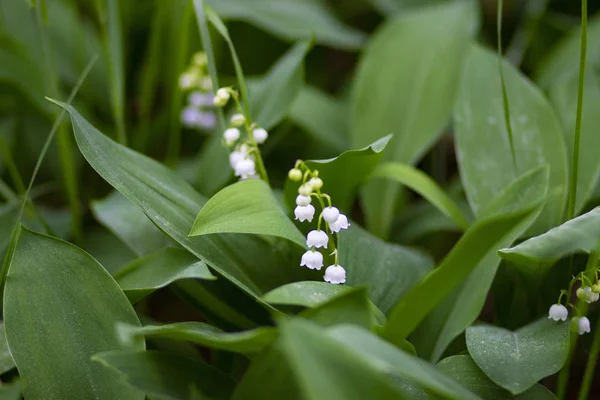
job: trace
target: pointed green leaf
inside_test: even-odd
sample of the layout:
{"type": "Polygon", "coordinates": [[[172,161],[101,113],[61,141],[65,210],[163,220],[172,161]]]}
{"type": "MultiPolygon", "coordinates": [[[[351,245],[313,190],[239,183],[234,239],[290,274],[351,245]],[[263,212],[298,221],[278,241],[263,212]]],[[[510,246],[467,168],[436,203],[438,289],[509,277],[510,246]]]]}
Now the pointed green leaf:
{"type": "MultiPolygon", "coordinates": [[[[385,155],[386,160],[411,164],[417,161],[438,138],[449,121],[459,80],[460,70],[475,23],[475,13],[470,2],[453,2],[445,5],[427,7],[422,10],[408,12],[390,20],[374,34],[360,62],[352,94],[351,141],[353,146],[362,146],[387,133],[393,133],[394,137],[385,155]]],[[[386,237],[392,222],[399,185],[393,182],[378,182],[369,184],[364,198],[368,229],[380,236],[386,237]]]]}
{"type": "Polygon", "coordinates": [[[502,258],[522,266],[534,273],[542,273],[560,258],[579,252],[589,253],[600,250],[600,206],[587,213],[568,221],[561,225],[552,229],[545,233],[527,240],[514,247],[500,249],[499,253],[502,258]]]}
{"type": "Polygon", "coordinates": [[[364,288],[356,288],[345,292],[322,304],[314,308],[307,309],[298,315],[310,320],[324,327],[341,324],[351,324],[360,326],[369,329],[373,326],[375,319],[372,306],[368,298],[368,291],[364,288]]]}
{"type": "Polygon", "coordinates": [[[5,326],[8,343],[21,377],[25,381],[24,392],[27,399],[114,399],[118,398],[143,399],[143,393],[131,388],[119,379],[115,373],[104,368],[91,360],[91,356],[99,352],[124,349],[143,350],[145,346],[142,339],[133,340],[127,344],[122,344],[118,341],[115,330],[116,323],[127,323],[133,326],[139,326],[139,320],[126,297],[112,278],[100,264],[86,253],[69,243],[21,228],[16,249],[7,278],[4,299],[5,326]]]}
{"type": "Polygon", "coordinates": [[[263,296],[263,300],[271,304],[288,305],[292,305],[308,307],[316,307],[323,304],[336,297],[351,290],[351,287],[344,285],[333,285],[325,282],[311,281],[306,281],[302,282],[294,282],[274,289],[263,296]]]}
{"type": "Polygon", "coordinates": [[[234,352],[245,353],[251,353],[260,351],[274,340],[277,335],[276,329],[271,327],[264,327],[246,331],[238,332],[225,332],[217,328],[207,324],[198,322],[184,322],[158,326],[147,325],[142,327],[122,324],[120,324],[117,329],[120,339],[124,343],[128,343],[140,337],[150,337],[189,341],[207,347],[234,352]]]}
{"type": "Polygon", "coordinates": [[[220,233],[241,233],[269,235],[284,238],[296,243],[301,247],[305,247],[305,238],[294,224],[280,208],[270,188],[263,180],[251,179],[238,182],[227,187],[215,194],[204,206],[200,211],[191,229],[190,236],[196,236],[220,233]]]}
{"type": "Polygon", "coordinates": [[[557,322],[544,318],[528,325],[514,332],[502,328],[491,326],[480,326],[468,328],[466,332],[466,341],[468,350],[473,359],[488,377],[496,383],[514,394],[519,394],[530,388],[543,378],[552,375],[560,370],[566,361],[569,350],[569,322],[557,322]]]}
{"type": "Polygon", "coordinates": [[[309,39],[314,36],[317,43],[350,50],[360,48],[365,37],[363,33],[347,26],[337,20],[328,8],[320,1],[274,0],[206,0],[224,20],[242,20],[257,26],[282,39],[289,41],[303,39],[309,39]]]}
{"type": "Polygon", "coordinates": [[[498,68],[497,54],[474,44],[470,49],[465,64],[454,115],[459,166],[464,187],[471,206],[477,216],[481,216],[482,209],[500,192],[509,185],[519,176],[546,163],[550,166],[550,178],[546,206],[529,232],[533,234],[545,231],[561,222],[566,199],[567,175],[567,160],[566,149],[561,127],[551,106],[540,90],[536,87],[512,65],[503,60],[507,95],[513,111],[511,116],[516,162],[515,168],[504,120],[503,98],[498,68]]]}
{"type": "Polygon", "coordinates": [[[153,399],[162,399],[166,400],[179,399],[191,399],[191,393],[194,388],[211,399],[228,399],[236,382],[233,379],[219,370],[207,364],[177,355],[155,351],[138,352],[134,351],[112,351],[98,354],[92,358],[97,361],[121,374],[128,383],[142,391],[153,399]]]}
{"type": "Polygon", "coordinates": [[[0,375],[1,375],[15,368],[15,363],[10,352],[6,338],[4,324],[0,322],[0,375]]]}
{"type": "Polygon", "coordinates": [[[133,304],[156,290],[167,286],[176,281],[184,279],[205,279],[212,280],[216,278],[209,270],[205,263],[186,251],[181,249],[173,248],[166,248],[145,257],[139,258],[135,260],[113,274],[115,279],[133,304]]]}

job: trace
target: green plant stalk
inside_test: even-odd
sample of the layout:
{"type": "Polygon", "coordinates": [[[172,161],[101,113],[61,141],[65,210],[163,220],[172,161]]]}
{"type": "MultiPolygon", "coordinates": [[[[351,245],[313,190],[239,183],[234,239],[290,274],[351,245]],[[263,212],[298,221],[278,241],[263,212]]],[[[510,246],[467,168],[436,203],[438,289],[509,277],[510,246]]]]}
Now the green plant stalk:
{"type": "Polygon", "coordinates": [[[575,134],[574,140],[572,171],[569,192],[567,219],[573,219],[575,212],[578,177],[579,161],[581,126],[583,104],[587,51],[587,0],[582,0],[581,5],[581,35],[580,58],[577,108],[575,134]]]}
{"type": "MultiPolygon", "coordinates": [[[[570,334],[570,349],[569,354],[565,363],[559,374],[556,394],[559,399],[564,399],[565,397],[569,381],[570,369],[578,341],[579,335],[575,334],[570,334]]],[[[592,251],[589,256],[586,265],[585,274],[589,277],[593,274],[595,279],[595,273],[600,257],[600,252],[596,251],[592,251]]],[[[579,298],[575,307],[582,312],[582,316],[586,313],[588,308],[586,303],[579,298]]],[[[568,296],[569,300],[572,293],[569,293],[568,296]]]]}
{"type": "Polygon", "coordinates": [[[597,328],[600,327],[600,316],[596,323],[594,333],[593,340],[590,352],[587,362],[584,374],[580,388],[578,396],[578,400],[584,400],[588,399],[589,394],[594,376],[595,369],[598,359],[600,352],[600,330],[597,328]]]}
{"type": "Polygon", "coordinates": [[[514,144],[513,133],[510,118],[510,107],[506,87],[503,69],[502,40],[502,27],[503,5],[503,0],[497,0],[497,47],[499,67],[499,72],[500,76],[503,100],[504,118],[508,136],[515,175],[516,175],[517,165],[514,144]]]}

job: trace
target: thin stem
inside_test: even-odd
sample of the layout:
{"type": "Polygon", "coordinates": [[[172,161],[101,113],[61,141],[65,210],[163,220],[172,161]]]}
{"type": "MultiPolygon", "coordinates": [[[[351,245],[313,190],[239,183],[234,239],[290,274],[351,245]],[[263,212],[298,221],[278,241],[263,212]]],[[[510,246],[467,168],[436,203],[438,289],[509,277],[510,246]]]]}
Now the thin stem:
{"type": "Polygon", "coordinates": [[[514,146],[513,133],[510,118],[510,107],[506,87],[503,69],[502,42],[502,24],[503,0],[497,0],[497,46],[499,69],[503,101],[505,125],[507,130],[511,153],[513,163],[513,167],[516,174],[517,164],[514,146]]]}
{"type": "Polygon", "coordinates": [[[578,400],[584,400],[588,399],[588,396],[594,376],[595,369],[598,359],[600,352],[600,329],[598,329],[600,326],[600,316],[595,326],[595,327],[592,345],[590,351],[580,389],[578,397],[578,400]]]}
{"type": "Polygon", "coordinates": [[[567,218],[569,220],[573,218],[575,213],[577,191],[580,145],[581,127],[584,91],[585,73],[586,69],[587,41],[587,0],[582,0],[581,5],[581,30],[580,59],[579,72],[578,97],[573,154],[573,162],[569,194],[567,218]]]}
{"type": "Polygon", "coordinates": [[[17,193],[22,194],[25,192],[25,186],[22,178],[19,172],[13,157],[3,137],[0,135],[0,153],[4,159],[5,164],[15,187],[16,187],[17,193]]]}

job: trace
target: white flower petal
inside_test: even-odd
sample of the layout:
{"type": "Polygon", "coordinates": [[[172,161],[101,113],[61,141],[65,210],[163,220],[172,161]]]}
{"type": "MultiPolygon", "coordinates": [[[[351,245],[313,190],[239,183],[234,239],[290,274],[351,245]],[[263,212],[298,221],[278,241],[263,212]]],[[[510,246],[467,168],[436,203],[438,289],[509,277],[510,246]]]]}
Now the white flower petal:
{"type": "Polygon", "coordinates": [[[309,247],[322,248],[326,248],[328,243],[329,238],[326,232],[319,230],[314,230],[309,232],[307,236],[307,246],[309,247]]]}
{"type": "Polygon", "coordinates": [[[330,224],[335,223],[340,215],[340,214],[339,210],[335,207],[327,207],[325,208],[324,208],[322,213],[323,219],[329,223],[330,224]]]}
{"type": "Polygon", "coordinates": [[[334,284],[341,284],[346,282],[346,271],[342,266],[338,265],[332,265],[326,268],[324,279],[325,281],[334,284]]]}
{"type": "Polygon", "coordinates": [[[302,195],[298,195],[296,199],[296,204],[299,206],[306,206],[310,204],[311,204],[311,198],[310,196],[302,195]]]}
{"type": "Polygon", "coordinates": [[[261,128],[257,128],[253,130],[253,135],[255,140],[257,144],[262,144],[266,141],[268,137],[268,133],[265,129],[261,128]]]}
{"type": "Polygon", "coordinates": [[[297,221],[298,220],[301,222],[307,221],[310,222],[313,220],[315,212],[315,208],[311,205],[310,204],[306,206],[297,206],[294,211],[295,216],[297,221]]]}
{"type": "Polygon", "coordinates": [[[549,314],[548,318],[557,321],[561,320],[565,322],[568,316],[568,311],[566,307],[560,304],[555,304],[550,307],[549,314]]]}
{"type": "Polygon", "coordinates": [[[305,266],[310,269],[315,269],[320,270],[323,266],[323,255],[319,252],[313,250],[309,250],[303,254],[300,265],[305,266]]]}

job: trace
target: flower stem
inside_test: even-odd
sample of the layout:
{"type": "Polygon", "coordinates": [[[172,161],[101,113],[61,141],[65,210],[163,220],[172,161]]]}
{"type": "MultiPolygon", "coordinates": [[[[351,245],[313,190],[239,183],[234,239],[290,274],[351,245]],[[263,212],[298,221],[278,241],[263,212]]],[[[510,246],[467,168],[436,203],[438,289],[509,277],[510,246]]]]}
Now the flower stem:
{"type": "Polygon", "coordinates": [[[588,396],[594,376],[595,369],[600,351],[600,329],[597,328],[600,326],[600,316],[595,328],[592,345],[585,369],[584,377],[583,377],[578,396],[578,400],[583,400],[588,399],[588,396]]]}
{"type": "Polygon", "coordinates": [[[268,184],[269,184],[269,180],[263,160],[257,144],[254,137],[252,128],[253,122],[251,121],[251,117],[248,106],[244,109],[241,104],[239,100],[239,96],[235,95],[237,96],[233,96],[237,108],[239,112],[245,115],[245,128],[247,132],[249,138],[250,144],[256,151],[256,165],[260,178],[268,184]]]}
{"type": "Polygon", "coordinates": [[[567,220],[573,219],[575,213],[577,189],[579,162],[581,127],[582,113],[584,93],[584,88],[586,65],[587,43],[587,0],[582,0],[581,5],[581,28],[580,51],[579,79],[578,88],[578,98],[573,153],[572,171],[571,176],[568,205],[567,220]]]}

